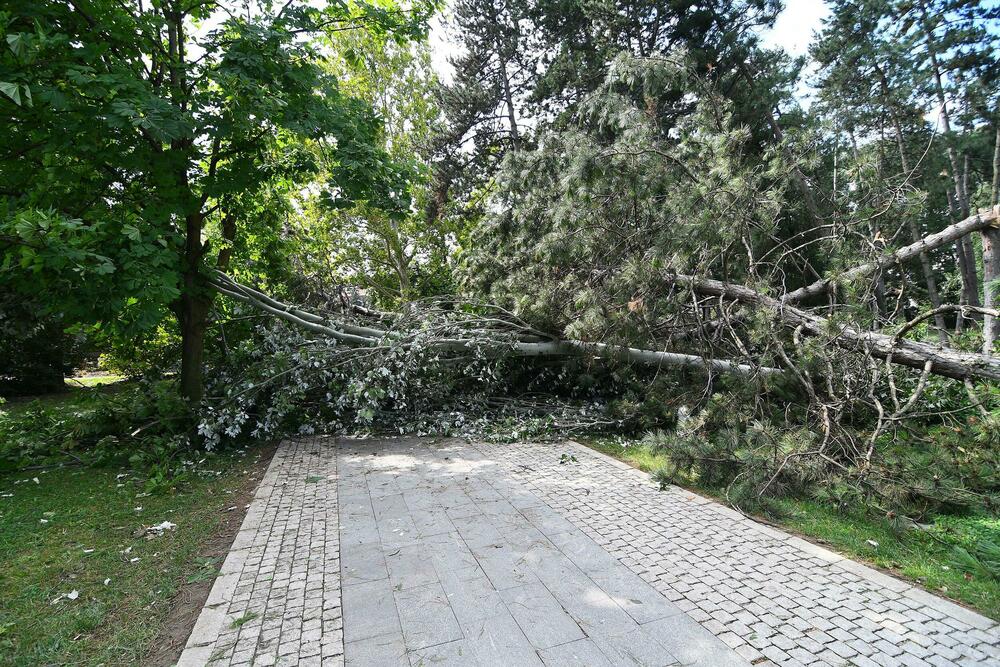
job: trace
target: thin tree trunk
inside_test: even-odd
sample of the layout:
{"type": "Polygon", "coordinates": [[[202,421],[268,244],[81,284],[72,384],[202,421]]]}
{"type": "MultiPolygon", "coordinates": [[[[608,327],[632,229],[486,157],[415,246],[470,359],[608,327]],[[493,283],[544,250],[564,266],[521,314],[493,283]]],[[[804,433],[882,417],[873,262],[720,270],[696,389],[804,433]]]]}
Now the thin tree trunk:
{"type": "MultiPolygon", "coordinates": [[[[904,178],[909,178],[911,174],[909,162],[906,154],[901,121],[898,114],[898,110],[890,99],[890,92],[887,78],[882,68],[876,63],[875,70],[879,77],[880,85],[884,103],[889,111],[893,126],[904,178]]],[[[934,309],[939,308],[942,304],[933,269],[928,253],[922,252],[919,256],[920,263],[926,286],[929,301],[934,309]]],[[[935,317],[935,325],[939,338],[943,344],[948,342],[944,313],[938,313],[935,317]]],[[[907,217],[907,226],[912,242],[918,242],[922,237],[914,217],[907,217]]]]}
{"type": "Polygon", "coordinates": [[[505,103],[507,108],[507,112],[513,143],[515,147],[520,146],[520,135],[515,113],[515,109],[512,96],[508,72],[507,71],[507,59],[501,58],[500,64],[502,75],[502,83],[505,103]]]}
{"type": "MultiPolygon", "coordinates": [[[[961,303],[978,306],[979,302],[978,293],[978,273],[975,259],[975,255],[970,236],[967,235],[955,240],[955,255],[962,283],[962,292],[961,303]]],[[[954,218],[960,215],[961,208],[952,192],[947,192],[949,210],[954,218]]],[[[965,316],[958,315],[959,325],[965,316]]]]}
{"type": "Polygon", "coordinates": [[[956,379],[982,378],[996,381],[1000,380],[1000,362],[980,354],[960,351],[947,347],[912,341],[874,331],[861,331],[849,326],[833,323],[827,318],[818,316],[796,308],[781,300],[768,296],[749,287],[691,275],[665,274],[662,278],[667,282],[687,287],[696,293],[722,297],[759,306],[769,310],[788,327],[799,329],[811,335],[827,337],[830,343],[848,351],[868,354],[876,358],[889,360],[893,363],[923,370],[931,362],[931,373],[956,379]]]}
{"type": "MultiPolygon", "coordinates": [[[[988,228],[980,231],[982,244],[984,273],[983,278],[983,304],[985,308],[994,309],[997,305],[997,282],[1000,278],[1000,230],[988,228]]],[[[995,211],[1000,211],[1000,161],[1000,118],[998,118],[993,163],[993,174],[991,203],[995,211]]],[[[983,349],[984,354],[991,355],[996,341],[1000,336],[1000,321],[991,315],[984,315],[983,334],[984,338],[983,349]]]]}
{"type": "Polygon", "coordinates": [[[835,276],[820,279],[809,285],[797,289],[784,295],[780,300],[784,303],[796,303],[808,298],[821,295],[840,285],[901,263],[917,256],[922,252],[926,252],[951,243],[965,235],[982,230],[988,227],[1000,227],[1000,209],[994,208],[993,210],[980,212],[916,242],[835,276]]]}
{"type": "MultiPolygon", "coordinates": [[[[958,155],[954,145],[947,100],[943,86],[943,75],[934,42],[934,38],[925,7],[921,5],[922,25],[926,39],[936,95],[940,108],[940,116],[944,133],[946,137],[946,149],[954,192],[954,202],[949,198],[949,206],[952,210],[954,219],[967,218],[972,209],[964,186],[960,169],[958,155]]],[[[978,272],[970,239],[963,239],[958,249],[959,265],[961,272],[965,302],[970,305],[978,305],[979,299],[978,272]]],[[[963,315],[959,312],[958,319],[962,319],[963,315]]]]}
{"type": "Polygon", "coordinates": [[[203,395],[203,378],[204,338],[211,302],[211,291],[200,270],[204,247],[201,241],[201,232],[204,218],[200,212],[186,216],[186,238],[184,256],[183,287],[178,310],[178,316],[182,339],[181,375],[180,380],[181,395],[193,404],[199,404],[203,395]]]}

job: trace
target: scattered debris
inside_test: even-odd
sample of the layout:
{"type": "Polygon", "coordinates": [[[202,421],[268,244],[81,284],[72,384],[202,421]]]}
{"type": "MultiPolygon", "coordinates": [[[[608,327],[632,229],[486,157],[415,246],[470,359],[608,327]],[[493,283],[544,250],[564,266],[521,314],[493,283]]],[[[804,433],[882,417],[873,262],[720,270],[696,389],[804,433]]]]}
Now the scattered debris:
{"type": "Polygon", "coordinates": [[[79,591],[75,589],[70,592],[61,594],[52,600],[50,604],[56,604],[65,599],[71,600],[76,600],[79,596],[79,591]]]}
{"type": "Polygon", "coordinates": [[[142,528],[136,531],[135,537],[146,537],[146,539],[152,539],[156,537],[161,536],[164,532],[176,529],[177,525],[169,521],[165,520],[159,524],[142,528]]]}

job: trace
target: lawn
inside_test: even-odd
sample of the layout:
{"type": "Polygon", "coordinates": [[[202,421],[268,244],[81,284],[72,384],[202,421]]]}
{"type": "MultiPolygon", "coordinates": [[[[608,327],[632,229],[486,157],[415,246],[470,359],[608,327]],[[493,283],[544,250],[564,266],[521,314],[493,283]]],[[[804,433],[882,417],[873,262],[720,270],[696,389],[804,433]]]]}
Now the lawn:
{"type": "MultiPolygon", "coordinates": [[[[898,530],[884,519],[859,512],[842,512],[828,505],[805,499],[784,499],[777,502],[778,511],[772,516],[759,517],[790,532],[796,533],[852,558],[870,563],[921,585],[931,591],[961,602],[994,619],[1000,620],[1000,579],[966,574],[952,561],[955,546],[970,548],[977,540],[986,539],[1000,545],[1000,518],[993,516],[938,516],[923,530],[898,530]]],[[[599,438],[580,440],[583,444],[651,473],[665,466],[668,460],[665,454],[654,451],[638,442],[620,442],[599,438]]],[[[705,495],[719,497],[721,489],[701,487],[694,478],[684,485],[705,495]]]]}
{"type": "MultiPolygon", "coordinates": [[[[81,664],[131,665],[138,663],[164,628],[172,598],[184,583],[211,580],[221,562],[203,558],[204,548],[233,516],[244,511],[242,494],[253,481],[254,464],[266,451],[262,448],[192,462],[192,471],[170,491],[150,494],[144,492],[146,478],[139,472],[124,468],[64,467],[0,473],[0,596],[0,665],[81,664]],[[165,522],[176,525],[157,532],[146,530],[165,522]]],[[[78,403],[73,393],[63,403],[69,410],[78,403]]]]}

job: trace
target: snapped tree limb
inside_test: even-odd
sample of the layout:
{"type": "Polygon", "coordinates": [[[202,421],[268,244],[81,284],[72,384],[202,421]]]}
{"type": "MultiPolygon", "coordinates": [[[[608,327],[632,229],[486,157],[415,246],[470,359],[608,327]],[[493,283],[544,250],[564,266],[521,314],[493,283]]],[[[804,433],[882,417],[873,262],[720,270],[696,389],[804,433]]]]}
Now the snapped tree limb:
{"type": "Polygon", "coordinates": [[[667,274],[665,281],[680,285],[700,294],[719,296],[768,309],[786,325],[813,335],[826,335],[837,346],[847,350],[869,354],[877,358],[890,359],[893,363],[922,370],[931,362],[931,373],[960,380],[978,378],[1000,381],[1000,360],[982,354],[965,352],[926,343],[902,340],[884,333],[863,331],[796,308],[784,300],[768,296],[749,287],[691,275],[667,274]]]}
{"type": "Polygon", "coordinates": [[[952,225],[937,233],[929,235],[915,242],[883,256],[874,261],[865,263],[838,275],[818,280],[811,284],[787,293],[781,297],[781,303],[793,304],[814,296],[818,296],[837,286],[845,284],[857,279],[902,263],[920,254],[953,242],[973,232],[1000,225],[1000,205],[990,209],[984,209],[952,225]]]}

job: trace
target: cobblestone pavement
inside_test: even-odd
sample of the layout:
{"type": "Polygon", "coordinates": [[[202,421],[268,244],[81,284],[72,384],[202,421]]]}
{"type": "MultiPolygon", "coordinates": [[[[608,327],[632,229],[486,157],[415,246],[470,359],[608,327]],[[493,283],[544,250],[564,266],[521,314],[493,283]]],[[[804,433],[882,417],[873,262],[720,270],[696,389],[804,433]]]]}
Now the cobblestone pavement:
{"type": "Polygon", "coordinates": [[[317,438],[306,441],[288,441],[279,446],[254,498],[179,661],[178,665],[263,665],[286,664],[313,665],[343,663],[343,642],[336,489],[336,448],[324,439],[317,438]]]}
{"type": "Polygon", "coordinates": [[[686,614],[754,664],[855,666],[1000,665],[1000,626],[978,614],[805,541],[746,519],[735,511],[675,487],[661,493],[646,474],[579,445],[477,445],[478,451],[498,462],[501,469],[583,531],[620,562],[680,607],[686,614]],[[564,451],[578,459],[572,463],[559,463],[564,451]]]}
{"type": "Polygon", "coordinates": [[[645,474],[578,445],[493,445],[413,439],[358,441],[315,438],[284,443],[278,450],[181,659],[181,664],[464,665],[855,665],[1000,665],[1000,628],[990,620],[799,539],[758,524],[722,506],[680,489],[658,490],[645,474]]]}

